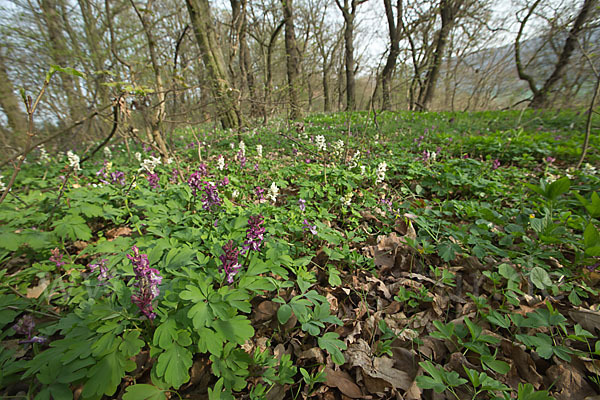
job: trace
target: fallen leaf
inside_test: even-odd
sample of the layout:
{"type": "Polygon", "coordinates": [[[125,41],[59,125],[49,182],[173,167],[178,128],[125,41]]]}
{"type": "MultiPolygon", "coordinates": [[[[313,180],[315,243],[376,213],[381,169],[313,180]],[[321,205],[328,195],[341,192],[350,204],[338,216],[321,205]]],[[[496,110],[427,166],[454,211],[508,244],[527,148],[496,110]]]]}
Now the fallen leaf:
{"type": "Polygon", "coordinates": [[[46,279],[42,279],[37,286],[33,287],[27,289],[26,297],[29,298],[37,299],[45,290],[48,287],[49,283],[46,279]]]}
{"type": "Polygon", "coordinates": [[[340,370],[334,370],[326,366],[325,370],[326,376],[326,380],[325,384],[330,387],[335,387],[339,389],[341,393],[350,398],[356,399],[357,398],[363,398],[363,395],[359,387],[347,372],[340,370]]]}

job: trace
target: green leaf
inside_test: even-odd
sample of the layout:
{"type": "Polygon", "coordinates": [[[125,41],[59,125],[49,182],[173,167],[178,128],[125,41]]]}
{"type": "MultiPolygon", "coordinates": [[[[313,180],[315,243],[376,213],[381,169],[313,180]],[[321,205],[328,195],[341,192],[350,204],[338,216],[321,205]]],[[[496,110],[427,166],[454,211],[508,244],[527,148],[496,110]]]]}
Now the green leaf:
{"type": "Polygon", "coordinates": [[[551,200],[556,200],[560,195],[565,193],[569,190],[570,186],[570,181],[568,177],[564,177],[553,182],[548,186],[546,191],[547,197],[551,200]]]}
{"type": "Polygon", "coordinates": [[[346,362],[344,356],[341,351],[347,348],[346,344],[342,341],[338,339],[339,335],[334,332],[326,332],[323,336],[318,338],[318,343],[319,347],[329,352],[331,356],[334,363],[341,365],[346,362]]]}
{"type": "Polygon", "coordinates": [[[77,70],[70,67],[62,67],[58,65],[51,65],[51,70],[50,74],[53,74],[55,71],[63,73],[68,75],[80,77],[84,79],[86,78],[85,74],[77,70]]]}
{"type": "Polygon", "coordinates": [[[164,378],[165,382],[171,385],[176,389],[185,383],[189,381],[190,377],[188,372],[193,363],[192,354],[189,350],[174,342],[172,346],[159,355],[157,362],[155,365],[157,376],[160,378],[164,378]]]}
{"type": "Polygon", "coordinates": [[[63,239],[69,238],[73,241],[81,240],[82,241],[86,241],[90,239],[92,235],[91,230],[84,220],[80,215],[72,214],[67,214],[66,216],[58,220],[53,223],[54,231],[63,239]]]}
{"type": "Polygon", "coordinates": [[[89,379],[85,384],[82,393],[83,398],[92,397],[99,397],[102,395],[112,396],[115,392],[126,372],[134,370],[136,366],[135,362],[124,358],[119,352],[113,352],[108,354],[90,369],[87,375],[89,379]]]}
{"type": "Polygon", "coordinates": [[[128,331],[123,336],[123,341],[119,347],[119,350],[127,357],[131,357],[138,354],[141,349],[146,343],[142,340],[138,339],[140,332],[138,331],[128,331]]]}
{"type": "Polygon", "coordinates": [[[163,349],[167,349],[177,340],[178,336],[176,321],[173,319],[168,319],[160,325],[158,327],[155,331],[153,339],[153,344],[163,349]]]}
{"type": "Polygon", "coordinates": [[[547,271],[540,267],[535,266],[531,271],[530,276],[531,282],[539,289],[545,289],[553,285],[550,277],[547,271]]]}
{"type": "Polygon", "coordinates": [[[161,400],[166,399],[164,392],[160,389],[154,386],[147,384],[136,384],[131,386],[127,387],[126,392],[123,396],[123,400],[161,400]]]}
{"type": "Polygon", "coordinates": [[[229,341],[242,345],[247,340],[251,338],[254,334],[254,330],[249,319],[242,315],[238,315],[228,320],[218,320],[214,322],[212,326],[217,333],[221,335],[229,341]]]}
{"type": "Polygon", "coordinates": [[[437,246],[438,255],[445,261],[448,262],[455,260],[456,254],[460,254],[463,250],[457,244],[453,243],[445,242],[447,243],[442,243],[437,246]]]}
{"type": "Polygon", "coordinates": [[[288,304],[284,304],[279,307],[279,308],[277,312],[277,316],[280,323],[280,324],[284,325],[290,318],[292,314],[292,309],[290,305],[288,304]]]}

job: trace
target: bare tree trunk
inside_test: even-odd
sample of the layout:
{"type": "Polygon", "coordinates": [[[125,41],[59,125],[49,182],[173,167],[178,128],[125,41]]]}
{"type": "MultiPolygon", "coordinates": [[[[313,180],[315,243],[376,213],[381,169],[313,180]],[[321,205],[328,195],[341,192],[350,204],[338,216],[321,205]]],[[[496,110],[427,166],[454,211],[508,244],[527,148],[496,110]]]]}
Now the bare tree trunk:
{"type": "Polygon", "coordinates": [[[250,110],[252,115],[256,115],[261,114],[261,108],[256,102],[256,85],[254,75],[252,71],[252,65],[250,52],[247,40],[247,13],[246,8],[247,4],[247,0],[230,0],[232,11],[233,26],[236,28],[239,48],[239,64],[242,81],[242,86],[248,89],[251,106],[250,110]]]}
{"type": "Polygon", "coordinates": [[[438,33],[435,49],[433,61],[428,70],[419,98],[418,109],[423,110],[427,110],[430,108],[436,87],[436,83],[447,43],[448,37],[454,25],[456,16],[462,5],[465,0],[440,0],[440,5],[441,27],[438,33]]]}
{"type": "Polygon", "coordinates": [[[382,95],[382,110],[391,110],[391,103],[390,96],[392,75],[395,68],[397,59],[400,52],[399,41],[400,43],[400,34],[402,27],[402,0],[398,0],[396,5],[397,11],[396,21],[395,22],[391,0],[383,0],[387,19],[390,41],[390,50],[387,57],[386,62],[381,75],[382,95]]]}
{"type": "MultiPolygon", "coordinates": [[[[62,67],[70,66],[68,56],[70,52],[64,36],[61,22],[61,18],[58,12],[58,5],[56,0],[41,0],[40,5],[43,11],[42,15],[45,23],[48,35],[50,50],[50,54],[53,62],[62,67]]],[[[69,110],[69,116],[72,122],[78,120],[79,112],[81,105],[77,96],[76,85],[73,76],[66,74],[61,74],[60,78],[62,83],[62,87],[65,93],[69,110]]]]}
{"type": "Polygon", "coordinates": [[[585,0],[579,13],[571,29],[551,75],[545,82],[541,89],[535,92],[530,107],[535,108],[542,108],[547,106],[549,93],[556,83],[563,77],[570,58],[577,44],[578,38],[589,15],[598,5],[598,0],[585,0]]]}
{"type": "Polygon", "coordinates": [[[207,0],[186,0],[187,5],[191,21],[198,44],[202,53],[203,62],[212,81],[212,90],[220,115],[221,125],[226,129],[238,129],[242,123],[239,108],[232,94],[232,91],[227,74],[227,70],[221,49],[217,40],[209,4],[207,0]]]}
{"type": "Polygon", "coordinates": [[[12,137],[8,142],[12,145],[22,148],[25,144],[27,140],[27,131],[28,123],[26,114],[19,106],[20,102],[18,97],[15,92],[12,83],[9,78],[5,64],[4,57],[0,53],[0,106],[6,115],[8,124],[12,132],[12,137]]]}
{"type": "Polygon", "coordinates": [[[272,57],[274,46],[276,42],[277,37],[284,25],[285,21],[281,21],[279,24],[271,34],[267,48],[266,71],[265,87],[264,96],[264,111],[263,122],[266,123],[270,112],[271,105],[272,85],[272,57]]]}
{"type": "Polygon", "coordinates": [[[296,119],[300,118],[302,114],[298,99],[298,95],[300,68],[300,54],[296,42],[294,27],[294,17],[292,0],[281,0],[283,9],[285,29],[285,36],[286,60],[288,84],[288,91],[290,107],[290,115],[291,119],[296,119]]]}
{"type": "MultiPolygon", "coordinates": [[[[142,25],[147,41],[150,58],[155,80],[155,90],[158,103],[153,107],[154,109],[150,124],[151,134],[153,141],[157,146],[164,160],[168,159],[168,152],[163,134],[161,130],[162,122],[165,116],[166,106],[166,91],[164,86],[156,52],[156,42],[150,26],[150,21],[140,13],[133,0],[130,0],[133,7],[142,25]]],[[[145,10],[150,11],[152,7],[152,0],[148,0],[145,10]]],[[[151,12],[145,12],[147,17],[151,12]]]]}

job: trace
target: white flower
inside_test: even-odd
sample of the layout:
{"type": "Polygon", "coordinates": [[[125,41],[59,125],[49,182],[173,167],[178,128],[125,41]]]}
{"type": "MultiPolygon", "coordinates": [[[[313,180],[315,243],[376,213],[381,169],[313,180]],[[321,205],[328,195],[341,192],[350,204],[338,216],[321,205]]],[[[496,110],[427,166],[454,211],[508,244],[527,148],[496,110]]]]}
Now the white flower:
{"type": "Polygon", "coordinates": [[[4,185],[3,178],[4,178],[3,175],[0,175],[0,192],[4,192],[6,188],[5,183],[4,185]]]}
{"type": "Polygon", "coordinates": [[[362,165],[360,166],[361,176],[365,176],[366,174],[366,166],[362,165]]]}
{"type": "Polygon", "coordinates": [[[272,200],[270,201],[276,202],[279,193],[279,189],[274,181],[272,183],[268,191],[267,196],[268,197],[272,200]]]}
{"type": "Polygon", "coordinates": [[[246,153],[246,147],[244,142],[242,139],[239,144],[239,148],[241,152],[243,157],[245,157],[246,153]]]}
{"type": "Polygon", "coordinates": [[[335,142],[333,146],[334,148],[334,154],[337,156],[341,155],[344,146],[344,142],[345,141],[339,140],[335,142]]]}
{"type": "Polygon", "coordinates": [[[230,143],[230,147],[232,150],[235,149],[235,144],[234,143],[230,143]]]}
{"type": "Polygon", "coordinates": [[[349,168],[354,168],[358,165],[357,162],[357,161],[360,157],[360,152],[358,149],[351,158],[349,164],[349,168]]]}
{"type": "Polygon", "coordinates": [[[385,176],[387,169],[387,164],[384,160],[383,162],[379,163],[376,172],[376,184],[380,184],[381,183],[385,180],[385,176]]]}
{"type": "Polygon", "coordinates": [[[157,165],[161,164],[161,162],[160,158],[152,156],[151,155],[149,159],[144,159],[141,166],[138,171],[140,171],[144,170],[149,173],[152,174],[154,173],[154,169],[155,169],[157,165]]]}
{"type": "Polygon", "coordinates": [[[588,163],[586,163],[581,171],[585,174],[591,175],[595,175],[597,170],[597,168],[588,163]]]}
{"type": "Polygon", "coordinates": [[[317,135],[315,139],[315,143],[316,141],[318,151],[324,151],[326,150],[326,146],[325,137],[322,135],[317,135]]]}
{"type": "Polygon", "coordinates": [[[71,151],[68,151],[67,154],[69,165],[75,171],[81,171],[80,164],[80,160],[79,156],[78,156],[71,151]]]}
{"type": "Polygon", "coordinates": [[[50,158],[43,144],[42,144],[39,149],[41,154],[40,153],[40,157],[39,161],[43,163],[49,162],[50,160],[50,158]]]}
{"type": "Polygon", "coordinates": [[[112,158],[112,152],[110,148],[109,147],[105,147],[104,146],[103,151],[105,158],[112,158]]]}
{"type": "Polygon", "coordinates": [[[141,162],[141,154],[140,152],[136,152],[134,155],[134,156],[138,162],[141,162]]]}
{"type": "Polygon", "coordinates": [[[235,188],[232,192],[232,198],[237,198],[239,194],[239,191],[236,189],[235,188]]]}
{"type": "Polygon", "coordinates": [[[175,160],[171,157],[167,159],[166,162],[168,165],[172,164],[174,161],[175,160]]]}
{"type": "Polygon", "coordinates": [[[223,156],[221,155],[220,155],[217,161],[217,168],[222,171],[224,169],[225,165],[225,160],[223,156]]]}
{"type": "Polygon", "coordinates": [[[353,193],[351,192],[350,192],[346,194],[347,195],[341,197],[340,200],[344,206],[348,207],[351,205],[351,201],[353,197],[353,193]]]}
{"type": "Polygon", "coordinates": [[[263,154],[263,149],[262,145],[258,144],[256,147],[258,158],[262,158],[263,154]]]}

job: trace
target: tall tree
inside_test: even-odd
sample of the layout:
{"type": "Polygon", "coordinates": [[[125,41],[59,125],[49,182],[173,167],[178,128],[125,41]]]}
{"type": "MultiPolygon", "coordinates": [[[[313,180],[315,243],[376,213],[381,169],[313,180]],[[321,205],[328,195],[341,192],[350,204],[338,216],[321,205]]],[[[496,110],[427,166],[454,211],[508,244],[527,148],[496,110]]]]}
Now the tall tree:
{"type": "Polygon", "coordinates": [[[300,53],[297,46],[294,25],[294,13],[292,0],[281,0],[283,10],[285,30],[284,36],[285,40],[287,77],[288,81],[288,89],[290,109],[290,115],[291,119],[298,119],[302,113],[298,97],[300,69],[300,53]]]}
{"type": "Polygon", "coordinates": [[[396,5],[396,18],[394,18],[394,12],[391,0],[383,0],[384,4],[388,28],[390,43],[390,49],[381,75],[382,93],[382,108],[385,110],[391,110],[390,91],[392,77],[400,51],[400,42],[402,30],[402,0],[397,0],[396,5]]]}
{"type": "Polygon", "coordinates": [[[427,71],[424,83],[419,94],[419,100],[416,107],[421,110],[429,110],[433,98],[437,81],[442,63],[443,58],[445,54],[448,37],[455,24],[458,14],[466,0],[440,0],[439,8],[439,12],[441,19],[441,26],[438,32],[432,61],[427,71]]]}
{"type": "Polygon", "coordinates": [[[236,129],[240,127],[241,123],[241,117],[239,107],[233,95],[223,55],[217,39],[209,3],[208,0],[186,0],[192,26],[200,49],[202,53],[203,63],[212,82],[212,91],[219,114],[219,118],[224,129],[236,129]]]}
{"type": "Polygon", "coordinates": [[[27,115],[20,107],[20,102],[19,98],[16,94],[12,82],[9,77],[4,57],[2,53],[0,53],[0,106],[5,113],[12,136],[10,140],[7,140],[10,145],[21,146],[25,143],[27,128],[27,115]]]}
{"type": "Polygon", "coordinates": [[[527,22],[542,0],[536,0],[529,8],[525,16],[521,22],[519,30],[515,40],[515,60],[518,74],[520,79],[526,81],[533,95],[530,107],[535,108],[542,108],[548,105],[548,95],[557,83],[565,74],[566,68],[573,53],[576,48],[578,39],[590,15],[598,6],[598,0],[584,0],[581,8],[569,32],[555,64],[552,73],[545,81],[541,88],[538,87],[533,76],[526,72],[521,59],[521,39],[527,22]]]}
{"type": "Polygon", "coordinates": [[[346,85],[346,110],[351,111],[355,110],[356,104],[355,66],[354,51],[354,31],[356,14],[359,5],[367,1],[368,0],[343,0],[343,4],[338,0],[334,0],[342,13],[344,20],[345,65],[346,85]]]}
{"type": "Polygon", "coordinates": [[[250,51],[247,38],[247,6],[248,0],[230,0],[232,11],[232,26],[235,31],[235,35],[237,42],[238,53],[239,59],[239,66],[242,84],[240,89],[247,89],[251,104],[251,114],[258,114],[260,108],[256,102],[256,96],[257,98],[255,79],[252,69],[252,63],[250,51]]]}

